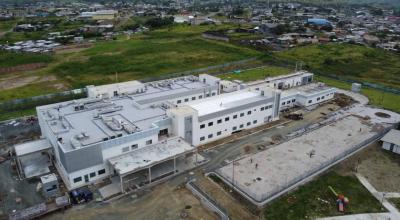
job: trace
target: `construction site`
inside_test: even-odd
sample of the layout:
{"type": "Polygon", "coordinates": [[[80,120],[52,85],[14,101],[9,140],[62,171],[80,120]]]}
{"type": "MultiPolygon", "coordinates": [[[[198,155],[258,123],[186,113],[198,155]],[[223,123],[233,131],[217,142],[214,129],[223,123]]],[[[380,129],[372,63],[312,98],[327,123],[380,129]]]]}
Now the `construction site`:
{"type": "Polygon", "coordinates": [[[53,219],[262,219],[261,211],[271,202],[316,178],[336,165],[341,164],[363,151],[366,146],[377,141],[391,129],[396,128],[400,120],[400,114],[368,106],[368,100],[359,93],[341,90],[312,82],[312,73],[299,72],[283,77],[276,77],[247,84],[222,80],[207,74],[144,84],[138,81],[88,88],[88,98],[38,107],[38,121],[28,123],[8,122],[1,124],[1,129],[17,132],[25,131],[18,136],[6,137],[16,145],[4,149],[0,166],[0,196],[5,205],[0,207],[0,216],[7,216],[11,219],[30,219],[40,217],[53,219]],[[29,141],[21,140],[29,130],[32,134],[29,141]],[[150,208],[156,206],[157,210],[150,208]]]}

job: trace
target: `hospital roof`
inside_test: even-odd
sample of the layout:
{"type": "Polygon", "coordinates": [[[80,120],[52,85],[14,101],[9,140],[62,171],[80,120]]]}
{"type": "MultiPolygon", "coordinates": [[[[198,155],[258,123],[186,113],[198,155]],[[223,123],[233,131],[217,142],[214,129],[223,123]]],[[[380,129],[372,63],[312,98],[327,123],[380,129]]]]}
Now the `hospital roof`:
{"type": "Polygon", "coordinates": [[[167,106],[172,106],[167,101],[173,98],[181,97],[190,93],[197,92],[207,91],[216,86],[200,82],[197,77],[191,76],[165,80],[148,83],[145,83],[146,88],[144,92],[106,99],[96,98],[87,98],[71,101],[43,106],[37,108],[38,112],[47,123],[52,133],[58,138],[62,138],[62,147],[66,150],[72,150],[122,136],[155,128],[155,122],[167,119],[166,112],[167,106]]]}
{"type": "Polygon", "coordinates": [[[188,104],[186,104],[197,111],[199,117],[228,109],[240,106],[259,101],[267,99],[266,97],[261,95],[259,92],[246,91],[241,90],[236,92],[228,93],[202,100],[195,101],[188,104]]]}
{"type": "Polygon", "coordinates": [[[50,107],[47,106],[38,108],[38,112],[45,120],[49,127],[51,132],[56,136],[63,139],[62,144],[65,150],[70,150],[86,146],[103,141],[106,139],[112,139],[116,137],[150,129],[154,126],[153,123],[166,118],[165,109],[156,106],[143,108],[136,103],[131,97],[120,97],[109,100],[95,99],[82,99],[77,101],[73,101],[55,104],[50,107]],[[83,109],[74,109],[78,106],[83,106],[83,109]]]}

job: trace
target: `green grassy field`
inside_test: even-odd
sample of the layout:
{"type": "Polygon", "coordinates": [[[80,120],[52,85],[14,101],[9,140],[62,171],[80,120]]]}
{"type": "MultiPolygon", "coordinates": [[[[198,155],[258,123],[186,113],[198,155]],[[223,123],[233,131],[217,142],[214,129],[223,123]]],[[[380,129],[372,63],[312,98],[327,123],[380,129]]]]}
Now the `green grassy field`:
{"type": "Polygon", "coordinates": [[[58,91],[52,84],[63,84],[62,90],[83,87],[89,84],[99,85],[116,82],[116,73],[118,73],[118,81],[124,81],[137,79],[156,78],[163,75],[230,62],[260,56],[262,53],[252,49],[222,42],[206,40],[201,37],[202,31],[228,28],[232,25],[211,25],[199,26],[175,25],[170,27],[159,29],[143,34],[138,34],[129,39],[125,36],[121,36],[118,40],[112,41],[95,43],[93,47],[83,50],[72,51],[60,54],[55,54],[51,56],[26,54],[0,53],[0,67],[11,66],[28,63],[41,62],[49,63],[47,67],[29,72],[29,75],[20,73],[4,74],[0,76],[0,80],[16,76],[20,77],[33,76],[43,77],[48,76],[55,76],[58,80],[50,82],[43,87],[43,83],[32,82],[30,84],[11,89],[3,89],[0,94],[0,101],[39,95],[58,91]]]}
{"type": "Polygon", "coordinates": [[[0,68],[3,67],[10,67],[17,66],[22,64],[43,63],[49,63],[53,61],[53,60],[52,56],[48,55],[41,54],[23,53],[8,52],[4,51],[0,51],[0,68]]]}
{"type": "Polygon", "coordinates": [[[275,53],[265,59],[274,62],[285,62],[289,61],[293,64],[295,62],[300,61],[304,62],[304,67],[309,70],[315,73],[333,75],[350,79],[375,83],[396,88],[400,88],[400,55],[387,52],[383,50],[358,45],[348,44],[344,44],[330,43],[332,44],[320,45],[313,45],[298,47],[285,51],[275,53]]]}
{"type": "Polygon", "coordinates": [[[234,72],[218,75],[218,77],[225,79],[232,80],[230,79],[240,80],[245,82],[258,80],[263,79],[267,77],[269,77],[287,74],[291,72],[291,70],[287,68],[272,66],[264,66],[262,67],[256,68],[248,70],[241,71],[240,73],[234,73],[234,72]]]}
{"type": "Polygon", "coordinates": [[[197,27],[194,31],[191,26],[176,26],[176,27],[159,30],[142,35],[139,35],[130,40],[123,39],[116,41],[101,43],[85,51],[74,54],[69,54],[70,61],[61,62],[53,68],[48,70],[48,74],[53,74],[67,81],[74,87],[80,87],[90,84],[104,84],[114,82],[116,73],[118,73],[118,79],[122,81],[136,79],[150,78],[169,73],[173,73],[193,69],[260,56],[260,53],[252,49],[241,47],[227,43],[205,40],[200,37],[201,29],[197,27]]]}
{"type": "Polygon", "coordinates": [[[288,194],[268,204],[264,211],[264,215],[265,219],[295,220],[308,219],[314,219],[320,217],[343,215],[337,211],[336,204],[336,198],[328,188],[328,186],[332,186],[338,194],[342,194],[349,198],[350,203],[346,210],[346,214],[367,213],[382,212],[379,201],[372,196],[354,176],[343,176],[333,171],[326,174],[288,194]]]}
{"type": "Polygon", "coordinates": [[[12,20],[0,21],[0,32],[4,31],[8,31],[10,30],[14,27],[17,22],[18,21],[14,19],[12,20]]]}
{"type": "MultiPolygon", "coordinates": [[[[364,87],[361,91],[362,94],[368,97],[370,101],[369,104],[380,107],[397,112],[400,112],[400,95],[398,95],[391,93],[383,92],[379,90],[364,87]]],[[[351,84],[349,83],[321,76],[317,76],[315,80],[323,82],[331,86],[343,89],[350,90],[351,88],[351,84]]]]}

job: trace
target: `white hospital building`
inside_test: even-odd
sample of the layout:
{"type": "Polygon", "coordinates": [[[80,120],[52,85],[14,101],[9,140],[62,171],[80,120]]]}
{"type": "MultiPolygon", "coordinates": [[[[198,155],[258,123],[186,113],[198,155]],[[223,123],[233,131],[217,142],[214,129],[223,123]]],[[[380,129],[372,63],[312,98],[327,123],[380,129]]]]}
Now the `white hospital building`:
{"type": "Polygon", "coordinates": [[[336,89],[312,82],[313,74],[306,72],[298,72],[293,74],[245,84],[239,81],[226,81],[210,75],[188,76],[147,83],[136,81],[99,86],[87,86],[88,98],[37,107],[37,113],[43,139],[15,147],[16,151],[32,151],[47,148],[51,150],[55,166],[68,189],[78,188],[110,177],[119,179],[122,192],[139,188],[192,168],[203,162],[204,158],[197,154],[197,147],[230,135],[245,129],[253,128],[278,119],[280,110],[294,106],[306,106],[318,104],[333,98],[336,89]]]}

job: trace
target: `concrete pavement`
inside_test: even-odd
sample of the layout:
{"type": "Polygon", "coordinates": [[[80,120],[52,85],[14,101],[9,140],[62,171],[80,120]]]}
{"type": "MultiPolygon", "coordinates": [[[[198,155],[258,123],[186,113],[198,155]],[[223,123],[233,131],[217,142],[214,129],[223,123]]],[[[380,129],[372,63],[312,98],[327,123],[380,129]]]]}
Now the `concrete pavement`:
{"type": "Polygon", "coordinates": [[[397,208],[392,205],[385,197],[384,193],[380,192],[377,191],[369,182],[365,177],[358,173],[356,173],[356,176],[359,180],[364,186],[377,200],[381,202],[384,207],[389,211],[394,218],[392,219],[400,219],[400,213],[397,209],[397,208]]]}

